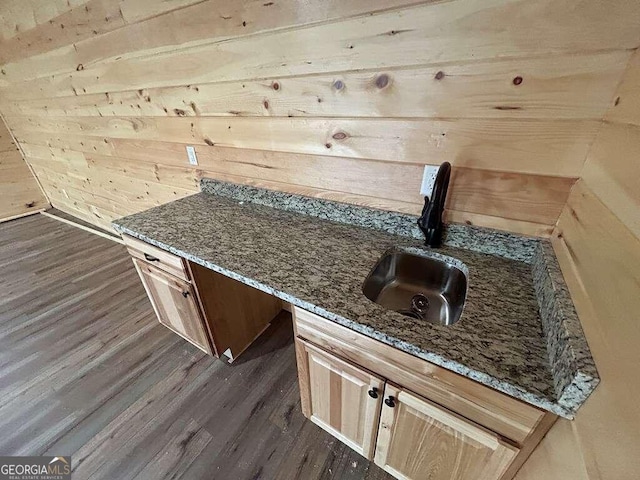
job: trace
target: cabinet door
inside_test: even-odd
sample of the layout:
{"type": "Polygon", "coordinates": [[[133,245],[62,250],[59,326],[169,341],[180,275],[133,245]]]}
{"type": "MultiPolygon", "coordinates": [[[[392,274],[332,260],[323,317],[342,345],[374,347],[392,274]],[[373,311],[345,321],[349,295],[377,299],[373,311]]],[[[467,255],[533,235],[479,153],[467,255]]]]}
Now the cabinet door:
{"type": "Polygon", "coordinates": [[[308,364],[308,394],[310,406],[310,419],[315,423],[368,459],[372,459],[384,385],[384,381],[371,373],[359,368],[301,340],[297,340],[303,346],[308,364]]]}
{"type": "Polygon", "coordinates": [[[158,318],[161,323],[210,355],[211,349],[206,328],[203,322],[195,296],[193,288],[190,284],[144,262],[133,259],[135,265],[140,275],[143,284],[158,318]]]}
{"type": "Polygon", "coordinates": [[[400,479],[459,480],[492,480],[499,479],[517,454],[518,449],[502,442],[497,435],[476,425],[461,417],[416,395],[391,384],[386,384],[375,454],[375,463],[391,474],[400,479]]]}

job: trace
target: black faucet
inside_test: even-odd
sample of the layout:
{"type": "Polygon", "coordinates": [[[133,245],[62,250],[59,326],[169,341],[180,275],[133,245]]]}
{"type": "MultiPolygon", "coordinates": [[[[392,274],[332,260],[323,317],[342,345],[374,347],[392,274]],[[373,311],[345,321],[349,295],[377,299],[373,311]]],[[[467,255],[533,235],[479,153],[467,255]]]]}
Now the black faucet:
{"type": "Polygon", "coordinates": [[[439,168],[435,181],[431,197],[425,196],[425,203],[420,217],[417,222],[419,227],[425,236],[425,245],[431,247],[439,247],[442,242],[443,225],[442,218],[451,172],[451,166],[449,162],[443,162],[439,168]]]}

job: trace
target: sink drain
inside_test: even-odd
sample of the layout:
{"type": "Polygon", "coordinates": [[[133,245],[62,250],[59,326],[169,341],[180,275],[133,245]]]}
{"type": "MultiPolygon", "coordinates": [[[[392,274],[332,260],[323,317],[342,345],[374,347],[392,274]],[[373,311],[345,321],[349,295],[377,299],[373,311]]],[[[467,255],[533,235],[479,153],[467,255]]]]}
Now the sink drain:
{"type": "Polygon", "coordinates": [[[411,302],[411,310],[423,315],[425,314],[429,307],[429,300],[425,295],[421,294],[417,294],[412,297],[411,302]]]}
{"type": "Polygon", "coordinates": [[[398,310],[398,313],[418,319],[423,320],[426,314],[429,307],[429,301],[427,297],[423,294],[417,294],[412,297],[411,302],[411,308],[409,309],[398,310]]]}

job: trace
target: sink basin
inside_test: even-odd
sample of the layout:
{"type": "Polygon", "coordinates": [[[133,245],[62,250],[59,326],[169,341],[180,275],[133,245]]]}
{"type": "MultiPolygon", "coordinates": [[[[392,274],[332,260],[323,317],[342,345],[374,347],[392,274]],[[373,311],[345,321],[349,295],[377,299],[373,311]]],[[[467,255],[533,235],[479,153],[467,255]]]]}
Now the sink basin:
{"type": "Polygon", "coordinates": [[[467,289],[467,277],[464,264],[452,258],[447,262],[446,257],[438,255],[443,259],[429,257],[398,250],[394,250],[386,253],[381,257],[364,282],[363,293],[370,300],[390,310],[432,323],[443,325],[452,325],[459,320],[464,306],[467,289]],[[453,264],[458,262],[460,269],[453,264]]]}

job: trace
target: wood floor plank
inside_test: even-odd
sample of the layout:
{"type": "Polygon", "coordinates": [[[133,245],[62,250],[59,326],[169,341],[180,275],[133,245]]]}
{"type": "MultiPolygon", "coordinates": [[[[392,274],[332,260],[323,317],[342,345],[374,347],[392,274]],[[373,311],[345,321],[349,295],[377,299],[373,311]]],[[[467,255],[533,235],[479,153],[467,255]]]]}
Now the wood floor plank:
{"type": "Polygon", "coordinates": [[[0,431],[0,455],[72,455],[73,479],[193,479],[210,478],[259,479],[388,479],[387,474],[304,418],[300,406],[290,314],[283,312],[260,338],[231,366],[210,357],[160,325],[157,321],[124,246],[39,214],[0,224],[0,431]]]}

